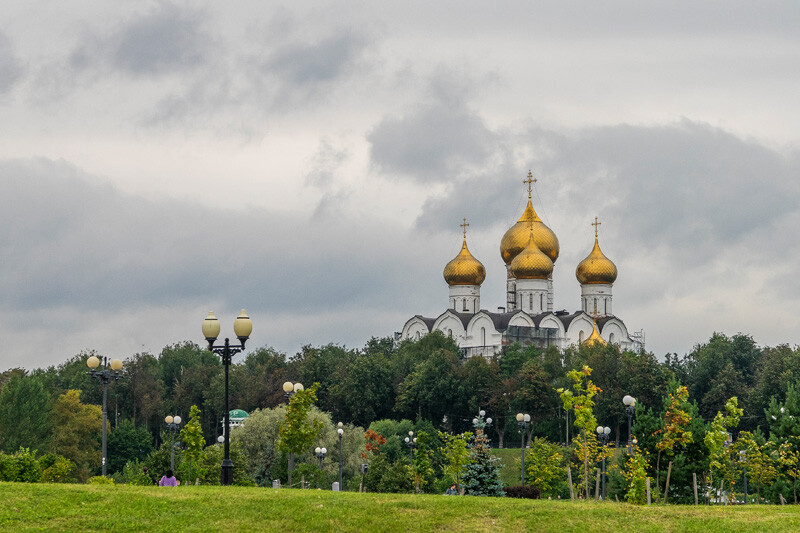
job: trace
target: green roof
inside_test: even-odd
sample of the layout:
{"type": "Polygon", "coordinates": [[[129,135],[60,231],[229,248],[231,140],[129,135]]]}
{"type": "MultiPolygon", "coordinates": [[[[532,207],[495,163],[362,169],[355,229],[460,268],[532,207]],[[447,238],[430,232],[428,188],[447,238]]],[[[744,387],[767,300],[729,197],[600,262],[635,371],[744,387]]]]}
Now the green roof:
{"type": "Polygon", "coordinates": [[[247,412],[243,410],[239,409],[236,409],[229,411],[229,418],[236,418],[241,419],[245,418],[249,416],[247,412]]]}

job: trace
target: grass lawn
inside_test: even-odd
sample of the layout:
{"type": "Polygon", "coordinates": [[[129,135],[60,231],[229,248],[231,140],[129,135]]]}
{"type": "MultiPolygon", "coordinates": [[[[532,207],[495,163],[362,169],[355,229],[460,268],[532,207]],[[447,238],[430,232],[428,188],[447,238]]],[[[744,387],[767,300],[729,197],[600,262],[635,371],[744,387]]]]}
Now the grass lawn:
{"type": "Polygon", "coordinates": [[[800,506],[748,506],[726,507],[663,506],[643,507],[612,503],[579,503],[433,495],[394,495],[335,493],[330,491],[225,487],[146,487],[0,483],[0,529],[11,531],[42,530],[75,531],[321,531],[539,531],[547,532],[630,531],[694,531],[706,533],[717,531],[800,531],[800,506]]]}

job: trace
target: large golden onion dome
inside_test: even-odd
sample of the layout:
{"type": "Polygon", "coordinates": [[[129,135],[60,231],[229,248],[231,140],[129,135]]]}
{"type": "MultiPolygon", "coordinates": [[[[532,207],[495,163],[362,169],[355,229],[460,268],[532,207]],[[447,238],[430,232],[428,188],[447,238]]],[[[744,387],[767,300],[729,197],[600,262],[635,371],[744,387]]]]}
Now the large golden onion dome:
{"type": "Polygon", "coordinates": [[[529,194],[528,204],[518,222],[508,229],[502,238],[500,247],[501,255],[505,263],[509,265],[513,260],[526,246],[533,229],[533,238],[539,250],[548,256],[554,263],[559,256],[559,242],[553,231],[542,222],[533,208],[531,198],[529,194]]]}
{"type": "Polygon", "coordinates": [[[462,248],[458,255],[445,266],[443,273],[445,281],[450,285],[481,285],[486,276],[484,265],[472,255],[468,249],[466,242],[466,238],[464,237],[462,248]]]}
{"type": "Polygon", "coordinates": [[[588,256],[580,262],[576,269],[576,276],[580,284],[613,284],[617,277],[617,268],[613,262],[604,255],[600,249],[596,234],[594,247],[588,256]]]}
{"type": "Polygon", "coordinates": [[[514,277],[518,279],[547,279],[553,272],[553,263],[549,256],[542,252],[537,246],[533,232],[529,228],[529,239],[526,247],[513,258],[510,265],[511,272],[514,277]]]}
{"type": "Polygon", "coordinates": [[[598,330],[596,322],[593,327],[593,331],[591,335],[582,344],[588,346],[593,346],[597,344],[605,346],[607,343],[601,336],[598,330]]]}

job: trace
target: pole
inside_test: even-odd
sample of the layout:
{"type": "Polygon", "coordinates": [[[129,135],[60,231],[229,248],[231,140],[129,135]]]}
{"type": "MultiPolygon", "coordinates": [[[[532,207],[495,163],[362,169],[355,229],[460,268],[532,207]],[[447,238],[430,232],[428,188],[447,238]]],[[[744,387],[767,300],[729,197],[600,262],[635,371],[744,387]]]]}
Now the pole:
{"type": "Polygon", "coordinates": [[[744,475],[744,482],[743,486],[744,490],[744,504],[747,504],[747,499],[748,493],[747,495],[748,490],[747,485],[747,477],[746,466],[744,466],[744,471],[743,469],[744,475]]]}
{"type": "Polygon", "coordinates": [[[233,464],[230,458],[230,432],[229,409],[229,368],[231,360],[231,355],[229,339],[226,337],[223,353],[223,363],[225,370],[225,414],[224,419],[225,423],[224,432],[224,458],[221,465],[221,486],[232,485],[233,481],[233,464]]]}
{"type": "Polygon", "coordinates": [[[174,463],[174,428],[172,427],[170,428],[171,436],[171,469],[174,473],[175,468],[174,463]]]}
{"type": "Polygon", "coordinates": [[[341,491],[343,490],[342,485],[342,434],[339,434],[339,490],[341,491]]]}
{"type": "Polygon", "coordinates": [[[521,486],[524,486],[525,460],[525,433],[526,425],[524,422],[521,426],[521,482],[521,486]]]}
{"type": "Polygon", "coordinates": [[[602,461],[602,498],[604,502],[606,498],[606,459],[604,454],[602,461]]]}
{"type": "MultiPolygon", "coordinates": [[[[102,476],[106,476],[107,472],[107,392],[109,377],[110,375],[104,374],[102,379],[103,389],[102,421],[103,425],[102,430],[102,476]]],[[[108,373],[107,369],[103,372],[108,373]]]]}
{"type": "Polygon", "coordinates": [[[627,439],[628,454],[632,454],[632,435],[631,431],[632,417],[632,408],[633,407],[629,406],[626,408],[628,420],[628,441],[627,439]]]}

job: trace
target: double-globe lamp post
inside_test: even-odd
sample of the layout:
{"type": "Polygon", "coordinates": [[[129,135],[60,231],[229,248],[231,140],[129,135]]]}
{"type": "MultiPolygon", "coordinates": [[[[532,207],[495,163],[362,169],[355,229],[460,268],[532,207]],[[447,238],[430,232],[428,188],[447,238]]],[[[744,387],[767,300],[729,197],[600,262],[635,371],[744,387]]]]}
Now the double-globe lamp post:
{"type": "MultiPolygon", "coordinates": [[[[597,426],[596,431],[604,447],[607,446],[609,440],[611,429],[608,427],[601,426],[597,426]]],[[[605,452],[602,459],[602,499],[605,500],[606,498],[606,465],[605,452]]]]}
{"type": "MultiPolygon", "coordinates": [[[[301,382],[294,383],[287,381],[283,383],[282,387],[287,403],[295,393],[296,393],[305,389],[301,382]]],[[[289,451],[288,454],[288,470],[287,474],[289,487],[291,488],[292,484],[292,476],[294,468],[294,461],[293,452],[289,451]]]]}
{"type": "Polygon", "coordinates": [[[165,422],[171,434],[171,452],[170,457],[171,465],[171,469],[174,473],[175,468],[174,459],[174,451],[175,441],[174,436],[175,432],[179,427],[182,420],[180,416],[176,415],[175,416],[169,415],[165,417],[165,422]]]}
{"type": "Polygon", "coordinates": [[[234,332],[241,344],[231,346],[229,338],[225,338],[223,346],[213,346],[220,333],[220,323],[211,311],[202,323],[202,332],[208,344],[208,349],[221,357],[225,370],[225,403],[224,426],[224,458],[221,465],[221,485],[231,485],[233,481],[233,464],[230,458],[230,433],[229,410],[229,367],[231,363],[232,356],[243,351],[252,331],[252,322],[243,308],[241,312],[234,322],[234,332]]]}
{"type": "Polygon", "coordinates": [[[409,446],[410,452],[410,457],[411,463],[413,466],[413,451],[415,446],[417,442],[417,438],[413,436],[414,432],[409,430],[408,434],[409,436],[404,439],[405,443],[409,446]]]}
{"type": "Polygon", "coordinates": [[[96,370],[100,365],[100,359],[96,356],[90,356],[87,360],[87,365],[91,370],[87,373],[100,381],[103,388],[102,413],[102,464],[101,468],[102,476],[106,476],[107,472],[107,392],[108,386],[112,379],[116,381],[121,377],[121,371],[123,364],[120,359],[114,359],[109,363],[107,357],[103,357],[103,370],[96,370]]]}
{"type": "Polygon", "coordinates": [[[525,486],[524,485],[525,469],[525,438],[528,426],[530,422],[531,418],[529,414],[518,413],[516,416],[516,420],[520,428],[521,436],[521,485],[525,486]]]}
{"type": "Polygon", "coordinates": [[[623,403],[626,407],[626,411],[628,422],[628,438],[627,440],[628,454],[632,454],[632,435],[631,431],[632,423],[632,418],[635,412],[635,405],[636,401],[633,397],[629,395],[625,395],[623,398],[623,403]]]}

